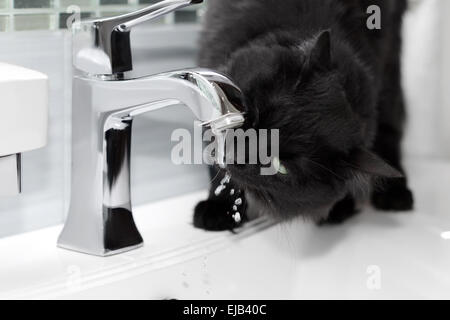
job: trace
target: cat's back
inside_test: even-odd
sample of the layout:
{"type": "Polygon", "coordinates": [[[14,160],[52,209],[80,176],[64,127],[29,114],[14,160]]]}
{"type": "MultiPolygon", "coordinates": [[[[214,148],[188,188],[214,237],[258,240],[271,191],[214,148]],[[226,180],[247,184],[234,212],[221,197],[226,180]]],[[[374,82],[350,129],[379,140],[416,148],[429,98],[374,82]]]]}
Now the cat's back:
{"type": "Polygon", "coordinates": [[[280,29],[289,27],[299,27],[303,24],[298,20],[307,13],[311,15],[316,15],[315,19],[326,20],[323,16],[315,14],[323,7],[322,14],[328,5],[337,0],[225,0],[208,0],[207,4],[208,8],[200,41],[200,49],[199,62],[202,67],[215,67],[224,63],[229,54],[238,48],[261,35],[280,29]]]}
{"type": "Polygon", "coordinates": [[[368,36],[366,24],[367,14],[367,8],[372,5],[376,5],[381,8],[384,25],[383,33],[389,33],[391,27],[396,27],[395,22],[406,8],[406,0],[271,0],[207,0],[208,7],[203,30],[201,35],[199,61],[200,66],[215,68],[225,64],[230,54],[254,39],[262,35],[279,30],[294,30],[300,39],[303,34],[307,35],[325,29],[340,30],[349,41],[358,42],[364,37],[368,36]]]}

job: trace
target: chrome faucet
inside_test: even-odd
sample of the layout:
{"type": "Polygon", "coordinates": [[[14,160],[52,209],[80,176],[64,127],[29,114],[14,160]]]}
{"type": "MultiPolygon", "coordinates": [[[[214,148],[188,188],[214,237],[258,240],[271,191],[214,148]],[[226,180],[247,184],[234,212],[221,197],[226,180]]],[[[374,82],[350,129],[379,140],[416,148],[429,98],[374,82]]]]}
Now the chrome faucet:
{"type": "Polygon", "coordinates": [[[182,104],[190,108],[196,117],[216,135],[223,135],[227,129],[240,127],[244,122],[242,93],[238,87],[226,77],[211,70],[195,69],[176,71],[139,78],[133,78],[132,51],[130,45],[130,32],[135,25],[185,6],[202,2],[202,0],[166,0],[133,13],[111,18],[83,21],[74,25],[73,44],[74,66],[72,120],[72,168],[70,208],[66,223],[58,241],[60,247],[94,255],[105,256],[116,254],[142,246],[143,240],[133,220],[130,193],[130,158],[133,118],[141,114],[169,106],[182,104]]]}

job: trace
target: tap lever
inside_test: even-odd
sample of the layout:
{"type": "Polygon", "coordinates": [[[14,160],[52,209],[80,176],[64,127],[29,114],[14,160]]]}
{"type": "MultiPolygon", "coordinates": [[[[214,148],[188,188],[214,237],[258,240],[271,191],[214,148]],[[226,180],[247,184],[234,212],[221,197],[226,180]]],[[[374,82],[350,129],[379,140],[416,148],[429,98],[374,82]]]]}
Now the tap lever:
{"type": "Polygon", "coordinates": [[[202,3],[204,0],[165,0],[130,14],[120,16],[116,18],[118,23],[116,27],[119,31],[124,32],[129,32],[131,28],[139,24],[156,18],[167,14],[174,11],[190,5],[202,3]]]}
{"type": "Polygon", "coordinates": [[[113,78],[126,78],[125,73],[133,71],[133,62],[131,49],[130,34],[131,29],[135,26],[146,21],[151,20],[187,6],[202,3],[204,0],[164,0],[137,11],[113,17],[99,18],[84,20],[78,23],[73,24],[73,63],[75,68],[87,74],[113,78]]]}

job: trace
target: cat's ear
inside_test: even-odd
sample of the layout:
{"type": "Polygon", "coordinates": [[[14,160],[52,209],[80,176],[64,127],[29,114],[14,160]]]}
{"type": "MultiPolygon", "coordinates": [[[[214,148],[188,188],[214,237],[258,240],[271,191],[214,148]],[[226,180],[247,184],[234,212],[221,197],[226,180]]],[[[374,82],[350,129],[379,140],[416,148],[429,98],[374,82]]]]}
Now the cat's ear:
{"type": "Polygon", "coordinates": [[[355,151],[352,155],[351,165],[356,170],[376,176],[390,178],[401,178],[405,176],[401,172],[394,168],[385,161],[371,151],[361,148],[355,151]]]}
{"type": "Polygon", "coordinates": [[[331,65],[331,34],[330,30],[326,30],[321,32],[317,38],[316,42],[312,50],[311,55],[311,61],[315,64],[317,64],[328,69],[331,65]]]}

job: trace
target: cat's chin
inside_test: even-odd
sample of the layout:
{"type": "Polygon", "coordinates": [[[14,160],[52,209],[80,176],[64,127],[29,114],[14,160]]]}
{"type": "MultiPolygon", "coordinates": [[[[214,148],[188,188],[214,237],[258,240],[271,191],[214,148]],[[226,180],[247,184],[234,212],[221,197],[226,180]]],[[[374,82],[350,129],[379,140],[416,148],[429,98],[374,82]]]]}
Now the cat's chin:
{"type": "Polygon", "coordinates": [[[267,205],[263,203],[264,201],[258,199],[250,192],[245,192],[245,195],[247,203],[247,216],[249,220],[253,220],[263,216],[271,216],[272,214],[271,210],[267,207],[267,205]]]}
{"type": "Polygon", "coordinates": [[[333,204],[303,210],[296,208],[292,208],[291,210],[278,208],[274,204],[267,201],[256,196],[250,191],[245,192],[248,207],[247,210],[247,216],[250,221],[264,216],[273,218],[277,220],[283,221],[299,218],[316,223],[327,218],[333,206],[333,204]]]}

